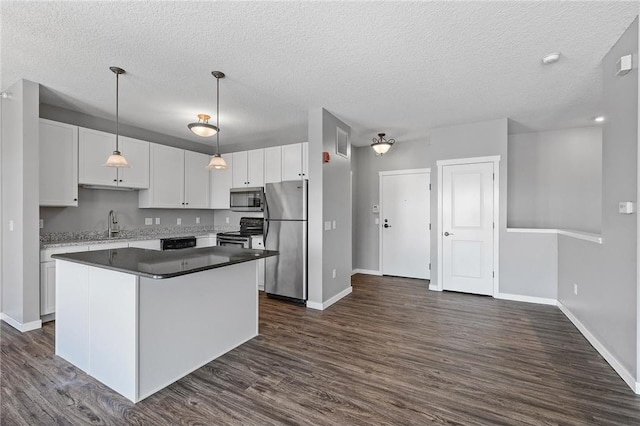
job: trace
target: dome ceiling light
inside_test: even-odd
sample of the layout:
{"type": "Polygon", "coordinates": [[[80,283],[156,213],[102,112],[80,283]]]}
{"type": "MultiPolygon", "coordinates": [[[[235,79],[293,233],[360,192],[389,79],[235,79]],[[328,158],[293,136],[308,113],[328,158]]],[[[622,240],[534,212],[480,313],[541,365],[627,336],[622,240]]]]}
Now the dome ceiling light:
{"type": "Polygon", "coordinates": [[[373,138],[373,142],[371,146],[376,153],[376,155],[382,155],[388,152],[391,147],[396,141],[393,139],[385,139],[385,133],[378,133],[379,139],[373,138]]]}

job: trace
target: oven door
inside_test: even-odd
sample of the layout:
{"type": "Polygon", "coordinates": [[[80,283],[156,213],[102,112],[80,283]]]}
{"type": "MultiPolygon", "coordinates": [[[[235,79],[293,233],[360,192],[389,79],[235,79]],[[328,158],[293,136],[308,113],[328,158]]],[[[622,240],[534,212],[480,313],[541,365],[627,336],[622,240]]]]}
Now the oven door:
{"type": "Polygon", "coordinates": [[[243,248],[250,248],[251,243],[251,239],[229,238],[222,237],[218,236],[217,239],[217,246],[229,246],[243,248]]]}

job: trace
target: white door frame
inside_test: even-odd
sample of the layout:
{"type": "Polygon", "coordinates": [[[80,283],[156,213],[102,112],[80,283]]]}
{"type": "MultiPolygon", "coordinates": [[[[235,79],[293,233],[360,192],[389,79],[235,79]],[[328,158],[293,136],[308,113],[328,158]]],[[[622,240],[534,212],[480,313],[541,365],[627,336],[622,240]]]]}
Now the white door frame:
{"type": "MultiPolygon", "coordinates": [[[[400,175],[423,173],[427,173],[431,174],[431,168],[423,168],[419,169],[409,169],[389,171],[379,171],[379,203],[380,209],[379,218],[383,217],[384,206],[382,201],[383,197],[382,180],[383,176],[400,175]]],[[[381,276],[383,272],[383,252],[382,248],[383,240],[383,230],[382,223],[380,220],[378,224],[379,232],[379,265],[378,270],[381,276]]],[[[431,211],[429,211],[429,221],[431,224],[431,211]]],[[[430,258],[428,262],[432,262],[430,258]]],[[[431,175],[430,177],[430,183],[431,181],[431,175]]]]}
{"type": "Polygon", "coordinates": [[[493,298],[499,294],[499,231],[500,227],[499,222],[500,217],[499,200],[499,169],[500,155],[494,156],[477,157],[443,160],[436,161],[437,169],[437,179],[438,189],[437,200],[438,204],[437,211],[437,280],[435,284],[432,282],[429,286],[429,290],[439,291],[443,291],[443,240],[442,236],[443,208],[442,204],[443,198],[443,185],[442,170],[443,166],[482,163],[493,163],[494,173],[494,203],[493,207],[494,211],[494,220],[495,226],[493,232],[493,242],[494,270],[495,274],[493,278],[493,298]]]}

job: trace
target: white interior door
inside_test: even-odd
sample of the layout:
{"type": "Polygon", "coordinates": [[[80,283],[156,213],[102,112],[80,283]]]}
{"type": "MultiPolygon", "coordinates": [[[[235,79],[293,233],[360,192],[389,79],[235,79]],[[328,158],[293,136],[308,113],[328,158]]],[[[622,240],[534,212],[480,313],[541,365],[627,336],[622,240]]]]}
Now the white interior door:
{"type": "Polygon", "coordinates": [[[443,166],[442,171],[442,270],[443,289],[447,290],[486,295],[493,295],[494,265],[494,206],[493,163],[466,164],[443,166]]]}
{"type": "Polygon", "coordinates": [[[430,233],[429,229],[430,217],[430,195],[429,191],[430,173],[426,172],[413,172],[407,171],[406,173],[382,174],[380,179],[381,197],[381,271],[383,275],[390,275],[426,279],[430,279],[430,233]]]}

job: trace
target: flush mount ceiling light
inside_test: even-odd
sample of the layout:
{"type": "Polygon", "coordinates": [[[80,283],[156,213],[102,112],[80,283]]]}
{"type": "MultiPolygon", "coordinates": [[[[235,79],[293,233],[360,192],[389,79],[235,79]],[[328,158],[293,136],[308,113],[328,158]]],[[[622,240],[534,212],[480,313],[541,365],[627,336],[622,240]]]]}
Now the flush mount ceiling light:
{"type": "Polygon", "coordinates": [[[542,59],[542,63],[546,65],[552,64],[558,62],[559,59],[561,54],[560,52],[554,52],[543,57],[542,59]]]}
{"type": "Polygon", "coordinates": [[[119,150],[119,75],[125,73],[124,69],[117,67],[113,66],[109,68],[112,72],[116,74],[116,145],[115,150],[112,155],[109,156],[104,166],[108,167],[127,168],[131,167],[125,158],[119,150]]]}
{"type": "Polygon", "coordinates": [[[214,135],[218,132],[218,128],[208,122],[211,117],[206,114],[197,114],[198,122],[188,124],[188,128],[195,134],[202,137],[210,137],[214,135]]]}
{"type": "Polygon", "coordinates": [[[220,79],[225,77],[225,73],[218,71],[212,71],[212,75],[216,78],[216,84],[217,88],[216,95],[216,127],[215,125],[216,133],[216,152],[210,161],[206,168],[210,170],[223,170],[227,168],[226,161],[221,156],[219,152],[219,83],[220,79]]]}
{"type": "Polygon", "coordinates": [[[385,139],[385,133],[378,133],[379,139],[373,138],[373,142],[370,146],[373,148],[377,155],[382,155],[388,152],[391,147],[396,141],[393,139],[385,139]]]}
{"type": "Polygon", "coordinates": [[[601,123],[605,121],[605,117],[603,116],[598,116],[593,118],[593,121],[597,123],[601,123]]]}

